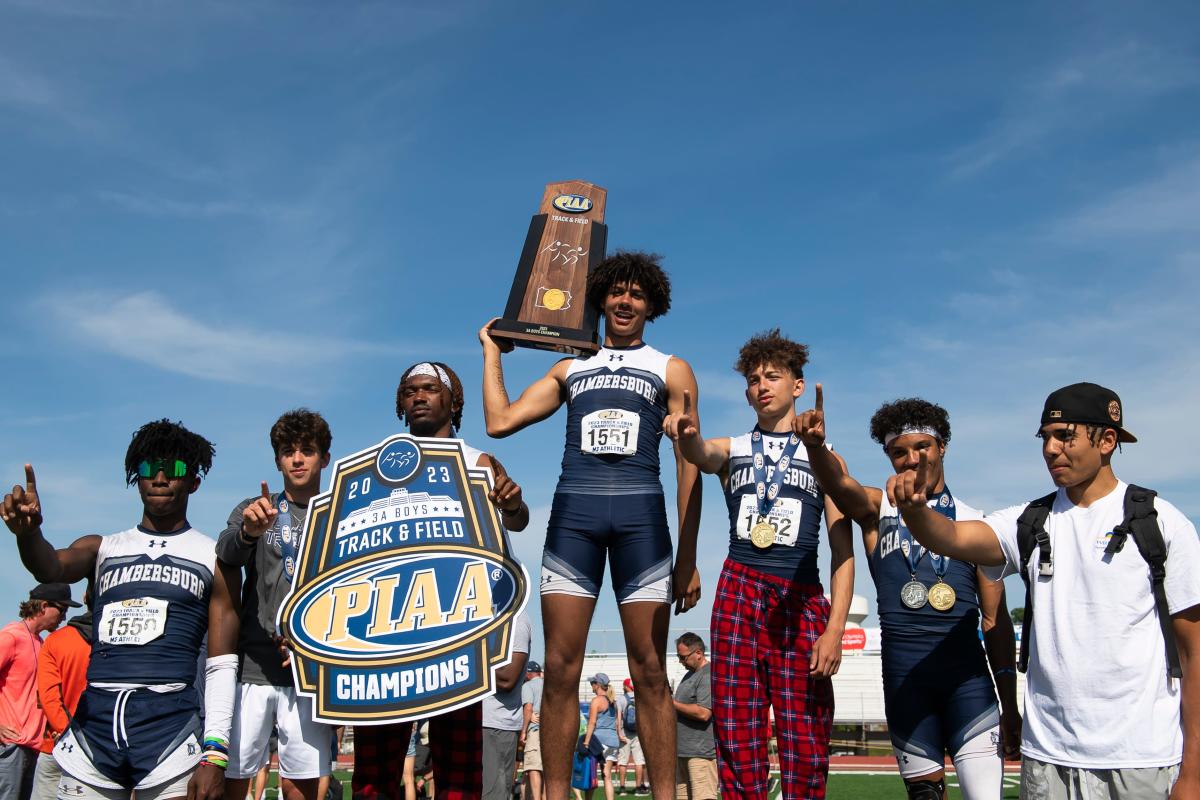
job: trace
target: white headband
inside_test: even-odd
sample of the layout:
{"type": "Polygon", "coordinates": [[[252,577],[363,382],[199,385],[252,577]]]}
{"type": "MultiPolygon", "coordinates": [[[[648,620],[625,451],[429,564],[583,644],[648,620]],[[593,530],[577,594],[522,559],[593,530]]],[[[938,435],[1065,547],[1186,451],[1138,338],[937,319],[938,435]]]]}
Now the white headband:
{"type": "Polygon", "coordinates": [[[890,433],[885,437],[883,445],[884,449],[888,448],[893,441],[898,438],[905,435],[916,434],[928,435],[936,439],[941,442],[940,434],[933,427],[908,425],[903,427],[898,431],[890,433]]]}
{"type": "Polygon", "coordinates": [[[406,379],[418,375],[423,375],[437,378],[449,391],[454,392],[448,376],[444,369],[437,365],[429,362],[421,362],[410,368],[406,374],[406,379]]]}

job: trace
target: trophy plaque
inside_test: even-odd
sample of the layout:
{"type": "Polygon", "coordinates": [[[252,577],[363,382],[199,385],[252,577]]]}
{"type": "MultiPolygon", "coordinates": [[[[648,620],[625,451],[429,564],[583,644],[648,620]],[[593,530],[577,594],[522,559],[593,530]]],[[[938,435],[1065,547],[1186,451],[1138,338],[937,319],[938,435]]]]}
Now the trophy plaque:
{"type": "Polygon", "coordinates": [[[504,314],[491,328],[491,336],[521,346],[583,355],[597,353],[599,313],[586,303],[586,279],[591,269],[605,257],[607,230],[604,220],[607,191],[601,187],[582,181],[574,180],[547,184],[538,213],[532,218],[504,314]]]}

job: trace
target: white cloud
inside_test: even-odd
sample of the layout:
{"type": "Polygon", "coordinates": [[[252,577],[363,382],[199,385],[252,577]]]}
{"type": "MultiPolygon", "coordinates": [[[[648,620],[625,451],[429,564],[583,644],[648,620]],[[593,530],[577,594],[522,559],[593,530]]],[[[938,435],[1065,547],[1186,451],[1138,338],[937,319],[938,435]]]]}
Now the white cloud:
{"type": "Polygon", "coordinates": [[[1115,46],[1087,51],[1055,65],[1042,75],[1021,85],[1015,94],[1007,100],[999,118],[979,137],[949,155],[952,179],[970,178],[1007,159],[1019,156],[1042,145],[1052,137],[1065,131],[1091,127],[1103,120],[1129,111],[1147,100],[1200,84],[1200,64],[1194,56],[1151,46],[1139,41],[1128,41],[1115,46]]]}
{"type": "Polygon", "coordinates": [[[165,370],[210,380],[251,385],[269,385],[272,379],[266,366],[286,362],[306,363],[315,370],[322,365],[357,355],[398,353],[400,348],[336,338],[299,336],[282,329],[245,324],[218,324],[195,319],[174,308],[167,299],[155,292],[143,292],[121,297],[92,293],[57,292],[41,299],[40,306],[60,327],[89,346],[165,370]],[[137,335],[137,331],[154,331],[154,337],[137,335]]]}
{"type": "Polygon", "coordinates": [[[1054,232],[1074,240],[1109,239],[1116,236],[1135,235],[1188,234],[1194,237],[1200,233],[1200,154],[1171,164],[1161,175],[1119,190],[1108,197],[1079,211],[1056,225],[1054,232]]]}

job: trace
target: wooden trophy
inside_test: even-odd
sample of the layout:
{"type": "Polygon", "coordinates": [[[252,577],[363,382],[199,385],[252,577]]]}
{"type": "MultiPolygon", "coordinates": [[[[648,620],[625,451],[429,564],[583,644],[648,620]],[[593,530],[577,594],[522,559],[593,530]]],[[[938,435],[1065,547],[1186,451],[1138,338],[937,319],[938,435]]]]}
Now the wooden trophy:
{"type": "Polygon", "coordinates": [[[590,183],[576,180],[547,184],[538,214],[532,218],[504,314],[491,328],[491,336],[521,346],[589,356],[598,351],[598,310],[589,307],[585,297],[587,275],[605,256],[607,226],[603,223],[607,190],[590,183]]]}

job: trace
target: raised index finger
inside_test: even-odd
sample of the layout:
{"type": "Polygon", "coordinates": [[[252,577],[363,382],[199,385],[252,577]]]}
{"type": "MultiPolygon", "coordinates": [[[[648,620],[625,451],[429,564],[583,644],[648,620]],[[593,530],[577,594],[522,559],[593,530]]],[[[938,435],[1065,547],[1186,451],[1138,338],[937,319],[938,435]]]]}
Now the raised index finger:
{"type": "Polygon", "coordinates": [[[30,463],[25,463],[26,487],[27,492],[33,493],[36,492],[36,479],[34,469],[30,463]]]}
{"type": "Polygon", "coordinates": [[[815,410],[823,413],[823,388],[821,383],[817,383],[815,387],[815,410]]]}
{"type": "Polygon", "coordinates": [[[691,409],[691,401],[690,390],[684,388],[683,395],[684,409],[683,414],[689,414],[691,409]]]}
{"type": "Polygon", "coordinates": [[[261,497],[269,502],[270,502],[270,493],[267,481],[261,481],[261,497]]]}

